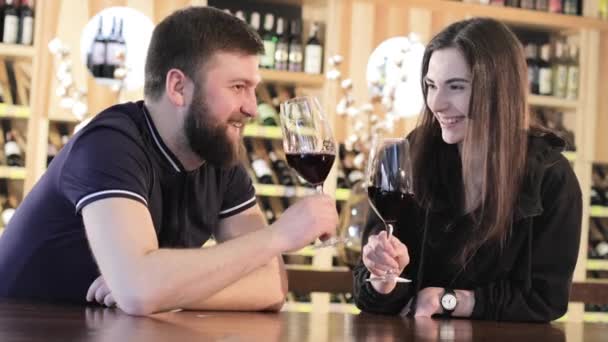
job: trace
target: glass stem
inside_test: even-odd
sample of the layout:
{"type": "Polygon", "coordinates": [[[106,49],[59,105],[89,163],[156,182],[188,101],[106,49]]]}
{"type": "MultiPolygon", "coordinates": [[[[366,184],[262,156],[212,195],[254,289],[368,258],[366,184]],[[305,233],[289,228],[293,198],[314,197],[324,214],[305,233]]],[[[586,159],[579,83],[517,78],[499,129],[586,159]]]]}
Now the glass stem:
{"type": "Polygon", "coordinates": [[[319,184],[315,186],[316,191],[320,194],[324,194],[323,185],[324,184],[319,184]]]}

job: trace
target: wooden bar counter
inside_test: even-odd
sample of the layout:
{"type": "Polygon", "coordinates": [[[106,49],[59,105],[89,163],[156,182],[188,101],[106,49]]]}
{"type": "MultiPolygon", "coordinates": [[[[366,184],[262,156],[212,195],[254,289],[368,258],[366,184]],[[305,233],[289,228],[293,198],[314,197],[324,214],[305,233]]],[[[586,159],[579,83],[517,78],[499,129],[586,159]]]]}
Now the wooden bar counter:
{"type": "Polygon", "coordinates": [[[414,319],[363,314],[300,312],[258,313],[210,312],[190,312],[184,311],[158,314],[148,317],[135,317],[127,315],[116,309],[51,304],[0,299],[0,341],[94,341],[99,342],[132,341],[152,342],[159,341],[206,341],[210,340],[233,341],[380,341],[511,341],[519,342],[530,341],[552,342],[557,341],[606,341],[608,337],[608,324],[559,322],[547,324],[504,323],[461,320],[414,319]]]}

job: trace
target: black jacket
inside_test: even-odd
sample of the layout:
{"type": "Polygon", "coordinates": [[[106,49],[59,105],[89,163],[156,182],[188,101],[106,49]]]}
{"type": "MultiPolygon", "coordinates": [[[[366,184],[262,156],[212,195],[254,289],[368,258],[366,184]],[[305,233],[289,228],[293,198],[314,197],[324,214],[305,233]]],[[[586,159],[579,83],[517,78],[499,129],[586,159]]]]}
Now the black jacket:
{"type": "MultiPolygon", "coordinates": [[[[361,261],[354,271],[354,295],[356,304],[362,311],[385,314],[398,314],[414,294],[417,282],[421,281],[420,288],[431,287],[445,287],[474,290],[475,296],[475,306],[471,318],[478,319],[520,321],[550,321],[558,318],[566,312],[572,278],[578,255],[582,217],[582,198],[579,184],[570,164],[562,155],[563,141],[552,134],[541,136],[529,136],[527,170],[515,210],[512,231],[502,251],[497,244],[484,244],[464,267],[455,258],[464,242],[472,233],[468,217],[457,214],[449,199],[454,197],[451,190],[441,194],[439,204],[429,210],[427,238],[425,246],[422,274],[417,274],[420,261],[420,251],[425,214],[420,208],[404,208],[394,233],[408,248],[410,263],[401,275],[414,281],[409,284],[399,284],[391,293],[384,295],[377,292],[365,280],[370,275],[361,261]]],[[[461,184],[460,161],[455,145],[446,145],[453,149],[451,156],[454,167],[450,172],[454,184],[461,184]]],[[[366,233],[377,231],[378,221],[370,219],[366,233]]],[[[364,245],[369,234],[364,234],[364,245]]]]}

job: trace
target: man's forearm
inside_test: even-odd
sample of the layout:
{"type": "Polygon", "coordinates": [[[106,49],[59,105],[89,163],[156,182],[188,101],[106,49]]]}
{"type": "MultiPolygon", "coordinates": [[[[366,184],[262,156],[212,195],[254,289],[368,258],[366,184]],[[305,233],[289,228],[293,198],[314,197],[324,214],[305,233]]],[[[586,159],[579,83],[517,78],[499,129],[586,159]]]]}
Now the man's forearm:
{"type": "Polygon", "coordinates": [[[210,310],[251,311],[269,310],[270,311],[278,311],[283,305],[288,288],[286,272],[281,257],[277,257],[267,264],[259,268],[211,296],[207,298],[187,304],[182,308],[193,310],[210,310]]]}
{"type": "Polygon", "coordinates": [[[123,265],[130,272],[107,272],[106,280],[120,307],[129,313],[144,314],[186,307],[192,303],[201,302],[266,264],[282,253],[277,243],[272,242],[273,237],[272,228],[257,231],[212,247],[200,249],[157,249],[131,260],[123,265]],[[116,277],[119,273],[123,277],[116,277]]]}

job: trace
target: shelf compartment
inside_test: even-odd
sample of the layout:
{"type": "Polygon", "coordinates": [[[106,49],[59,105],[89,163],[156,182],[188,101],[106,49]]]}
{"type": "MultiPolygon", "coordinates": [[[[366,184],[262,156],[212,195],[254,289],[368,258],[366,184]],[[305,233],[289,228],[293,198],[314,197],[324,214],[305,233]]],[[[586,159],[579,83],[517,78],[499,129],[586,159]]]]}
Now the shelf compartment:
{"type": "Polygon", "coordinates": [[[550,96],[533,95],[529,95],[528,102],[530,105],[537,106],[556,108],[562,109],[575,110],[579,107],[579,100],[571,100],[550,96]]]}
{"type": "Polygon", "coordinates": [[[604,218],[608,218],[608,207],[606,206],[593,205],[590,209],[590,216],[593,217],[604,218]]]}
{"type": "Polygon", "coordinates": [[[270,83],[274,83],[307,87],[321,88],[325,83],[325,76],[322,74],[309,74],[301,72],[293,72],[261,69],[260,74],[262,78],[262,82],[270,83]]]}
{"type": "Polygon", "coordinates": [[[0,103],[0,118],[29,118],[30,114],[30,108],[26,106],[12,105],[4,103],[0,103]]]}
{"type": "Polygon", "coordinates": [[[26,168],[22,167],[0,166],[0,178],[10,179],[21,180],[25,179],[26,172],[26,168]]]}
{"type": "Polygon", "coordinates": [[[34,57],[36,52],[34,47],[28,45],[10,44],[6,44],[0,43],[0,57],[12,57],[26,59],[30,59],[34,57]]]}

